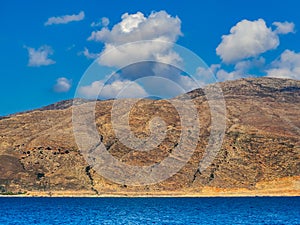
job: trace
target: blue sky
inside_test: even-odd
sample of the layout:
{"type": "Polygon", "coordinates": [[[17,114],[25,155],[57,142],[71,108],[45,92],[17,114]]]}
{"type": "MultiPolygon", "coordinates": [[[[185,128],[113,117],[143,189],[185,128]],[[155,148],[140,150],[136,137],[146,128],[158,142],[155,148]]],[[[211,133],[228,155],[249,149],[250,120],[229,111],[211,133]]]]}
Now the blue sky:
{"type": "MultiPolygon", "coordinates": [[[[112,29],[126,19],[128,26],[133,26],[138,34],[145,34],[147,38],[163,38],[189,49],[201,57],[216,75],[219,81],[234,79],[250,76],[267,76],[297,79],[300,75],[300,35],[298,31],[300,25],[299,2],[294,0],[272,1],[255,0],[248,3],[236,0],[185,1],[137,0],[126,1],[122,0],[102,1],[94,0],[86,1],[80,0],[76,1],[54,0],[37,1],[29,0],[25,1],[7,0],[0,3],[0,24],[2,29],[0,37],[1,54],[0,116],[40,107],[60,100],[73,98],[78,83],[82,76],[97,54],[102,53],[107,49],[108,44],[115,46],[128,40],[141,41],[133,39],[129,36],[133,29],[125,30],[123,35],[121,28],[115,27],[115,34],[112,29]],[[148,29],[154,22],[158,23],[157,27],[161,32],[161,36],[148,29]],[[96,33],[105,28],[107,33],[96,33]],[[97,35],[92,38],[92,31],[97,35]]],[[[117,76],[115,83],[111,83],[105,93],[108,99],[116,88],[122,87],[129,81],[117,76]]],[[[86,84],[82,93],[88,96],[93,95],[93,88],[101,87],[103,80],[94,78],[96,83],[86,84]]],[[[162,55],[169,58],[173,50],[169,48],[168,55],[162,55]]],[[[144,92],[143,87],[133,87],[137,90],[144,92]]],[[[161,51],[155,54],[163,54],[161,51]]]]}

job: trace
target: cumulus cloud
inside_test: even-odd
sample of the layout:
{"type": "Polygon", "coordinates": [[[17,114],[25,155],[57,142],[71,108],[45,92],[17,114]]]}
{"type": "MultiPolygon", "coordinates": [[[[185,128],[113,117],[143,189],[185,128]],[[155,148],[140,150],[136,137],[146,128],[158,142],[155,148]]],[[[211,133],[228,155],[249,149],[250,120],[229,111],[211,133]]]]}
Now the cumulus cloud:
{"type": "Polygon", "coordinates": [[[179,81],[178,83],[180,86],[184,91],[184,92],[188,92],[193,90],[199,88],[199,85],[201,85],[201,83],[192,79],[191,77],[187,76],[181,76],[179,77],[179,81]]]}
{"type": "Polygon", "coordinates": [[[173,90],[174,85],[169,85],[163,84],[153,77],[145,82],[128,86],[133,80],[145,77],[152,76],[163,77],[167,80],[171,80],[183,87],[183,89],[190,90],[194,88],[195,84],[191,79],[186,76],[181,76],[181,71],[168,66],[168,64],[175,65],[179,67],[183,64],[180,55],[174,51],[174,44],[182,34],[181,29],[181,22],[178,17],[174,17],[163,11],[153,12],[147,16],[140,12],[133,14],[126,13],[122,15],[120,22],[114,25],[111,29],[104,27],[97,31],[92,32],[88,39],[90,41],[94,41],[103,43],[104,47],[99,57],[99,63],[104,66],[122,68],[119,75],[113,81],[106,84],[102,81],[95,81],[89,85],[81,87],[79,90],[83,96],[91,98],[97,97],[98,92],[101,88],[100,98],[115,98],[120,91],[126,86],[126,94],[121,97],[144,97],[155,93],[164,96],[169,96],[182,90],[173,90]]]}
{"type": "Polygon", "coordinates": [[[272,77],[281,78],[300,79],[300,54],[290,50],[285,50],[281,55],[279,59],[276,60],[271,63],[271,68],[266,71],[267,72],[267,76],[272,77]]]}
{"type": "Polygon", "coordinates": [[[99,27],[101,26],[106,27],[108,26],[110,22],[109,18],[105,17],[103,17],[99,20],[101,21],[96,22],[92,22],[90,26],[93,27],[99,27]]]}
{"type": "Polygon", "coordinates": [[[99,63],[106,66],[116,67],[121,68],[130,64],[142,61],[155,61],[163,63],[176,65],[180,65],[182,61],[181,57],[175,52],[172,50],[173,44],[169,42],[165,42],[164,40],[156,39],[156,40],[144,42],[137,42],[119,46],[117,47],[108,43],[105,48],[99,58],[99,63]]]}
{"type": "Polygon", "coordinates": [[[120,93],[122,98],[133,98],[140,97],[142,98],[148,96],[147,92],[145,91],[143,87],[136,83],[128,80],[116,80],[109,84],[105,84],[103,80],[99,80],[101,81],[95,81],[89,85],[80,87],[79,89],[79,93],[85,97],[90,98],[97,99],[95,98],[107,99],[116,98],[121,96],[118,96],[120,93]]]}
{"type": "Polygon", "coordinates": [[[83,11],[82,11],[77,14],[69,15],[60,16],[56,17],[52,17],[48,18],[48,20],[43,24],[46,26],[52,25],[55,24],[66,24],[75,21],[80,21],[84,19],[85,15],[83,11]]]}
{"type": "Polygon", "coordinates": [[[94,59],[98,57],[100,55],[97,53],[91,53],[88,48],[85,47],[84,50],[78,53],[79,55],[83,55],[87,58],[90,59],[94,59]]]}
{"type": "Polygon", "coordinates": [[[223,69],[219,69],[221,70],[218,70],[216,74],[218,81],[222,82],[225,81],[230,80],[234,80],[242,78],[244,76],[239,72],[241,71],[231,71],[229,72],[223,69]]]}
{"type": "Polygon", "coordinates": [[[180,57],[172,50],[174,41],[175,43],[181,34],[181,20],[177,17],[173,17],[164,11],[152,12],[147,18],[143,13],[139,12],[135,14],[130,14],[126,13],[122,15],[122,21],[113,26],[111,30],[105,27],[98,31],[93,31],[88,39],[104,43],[105,46],[100,57],[100,61],[101,65],[122,67],[131,63],[143,60],[151,60],[155,61],[158,60],[167,63],[173,62],[178,63],[181,61],[180,57]],[[116,48],[118,45],[130,43],[119,48],[116,48]],[[145,40],[152,40],[155,42],[141,42],[145,40]],[[105,54],[109,52],[111,54],[105,54]]]}
{"type": "Polygon", "coordinates": [[[221,64],[214,64],[207,68],[201,67],[197,68],[196,75],[197,79],[198,77],[198,82],[201,86],[205,86],[208,84],[229,80],[233,80],[241,78],[243,73],[242,74],[240,70],[233,69],[235,70],[229,72],[224,69],[223,69],[221,64]]]}
{"type": "Polygon", "coordinates": [[[289,22],[285,21],[286,22],[274,22],[273,25],[277,27],[274,32],[278,34],[284,34],[293,33],[295,32],[294,28],[295,30],[295,24],[293,22],[289,22]]]}
{"type": "Polygon", "coordinates": [[[248,60],[241,61],[236,64],[234,68],[235,68],[236,71],[240,71],[244,73],[246,73],[250,70],[254,68],[255,69],[262,69],[265,65],[266,60],[265,59],[264,57],[258,57],[260,58],[256,58],[248,60]]]}
{"type": "Polygon", "coordinates": [[[196,78],[199,85],[204,86],[208,84],[216,82],[217,80],[215,75],[218,70],[220,70],[221,66],[220,64],[212,64],[209,68],[203,67],[199,67],[196,69],[195,78],[196,78]]]}
{"type": "Polygon", "coordinates": [[[50,57],[48,56],[53,54],[53,51],[51,47],[46,45],[44,45],[37,49],[35,49],[31,47],[24,46],[28,51],[29,60],[28,65],[29,66],[34,67],[45,66],[50,65],[55,63],[55,61],[51,59],[47,58],[50,57]]]}
{"type": "Polygon", "coordinates": [[[54,91],[60,93],[64,92],[68,92],[70,89],[72,85],[72,81],[64,77],[61,77],[56,80],[56,83],[53,88],[54,91]]]}
{"type": "Polygon", "coordinates": [[[143,77],[142,79],[138,80],[138,82],[148,94],[149,96],[153,96],[161,98],[171,98],[195,89],[200,87],[197,84],[191,77],[187,76],[179,76],[175,78],[177,79],[168,79],[164,77],[154,76],[152,77],[143,77]]]}
{"type": "Polygon", "coordinates": [[[231,28],[230,34],[222,36],[222,41],[219,45],[216,50],[217,54],[222,58],[223,62],[228,63],[232,63],[248,58],[257,56],[269,50],[277,48],[279,44],[279,38],[276,32],[272,31],[272,29],[267,27],[265,22],[262,18],[254,21],[244,20],[241,21],[231,28]]]}
{"type": "Polygon", "coordinates": [[[200,77],[201,82],[205,84],[212,83],[216,81],[236,80],[237,79],[248,77],[256,77],[255,73],[252,73],[252,70],[258,71],[262,71],[265,66],[265,58],[263,57],[258,57],[260,58],[256,58],[248,60],[244,60],[239,62],[234,65],[233,69],[229,70],[229,71],[223,68],[221,64],[214,64],[208,69],[202,68],[198,68],[197,72],[200,77]],[[215,78],[212,77],[212,72],[215,76],[215,78]]]}
{"type": "Polygon", "coordinates": [[[170,16],[167,12],[163,11],[158,12],[152,12],[149,17],[145,17],[143,13],[139,12],[135,14],[130,14],[126,13],[122,15],[122,21],[119,23],[113,26],[112,31],[107,28],[103,28],[99,31],[94,31],[88,39],[88,40],[92,40],[104,42],[109,44],[113,44],[117,45],[132,42],[144,40],[152,40],[161,37],[165,37],[168,41],[173,42],[177,40],[178,36],[182,35],[181,30],[181,22],[179,18],[170,16]]]}
{"type": "Polygon", "coordinates": [[[254,77],[258,76],[256,74],[251,72],[253,70],[259,71],[263,69],[265,65],[265,58],[263,57],[259,57],[261,58],[256,58],[254,59],[241,61],[236,64],[235,65],[233,70],[229,72],[226,71],[226,70],[219,68],[221,69],[216,72],[216,76],[218,80],[219,81],[234,80],[242,78],[250,77],[254,77]]]}

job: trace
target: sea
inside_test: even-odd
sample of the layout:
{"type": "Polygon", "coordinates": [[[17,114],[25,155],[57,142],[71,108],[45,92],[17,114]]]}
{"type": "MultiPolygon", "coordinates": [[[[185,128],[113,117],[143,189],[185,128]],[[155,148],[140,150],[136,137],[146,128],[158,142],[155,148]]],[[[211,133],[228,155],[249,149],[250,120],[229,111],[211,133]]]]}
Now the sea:
{"type": "Polygon", "coordinates": [[[103,197],[99,198],[79,198],[75,197],[69,198],[61,197],[57,198],[53,197],[2,197],[0,200],[0,224],[10,224],[14,225],[21,224],[300,224],[300,197],[219,197],[207,198],[203,197],[199,198],[160,198],[156,197],[152,198],[125,198],[113,197],[107,198],[103,197]]]}

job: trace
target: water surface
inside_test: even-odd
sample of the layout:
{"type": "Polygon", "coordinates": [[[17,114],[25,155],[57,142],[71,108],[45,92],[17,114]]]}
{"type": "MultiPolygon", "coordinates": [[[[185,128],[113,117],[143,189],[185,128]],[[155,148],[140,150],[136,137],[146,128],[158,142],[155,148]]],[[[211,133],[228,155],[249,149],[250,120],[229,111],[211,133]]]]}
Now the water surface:
{"type": "Polygon", "coordinates": [[[0,224],[300,224],[300,197],[263,197],[209,198],[36,198],[11,197],[7,198],[0,198],[0,224]]]}

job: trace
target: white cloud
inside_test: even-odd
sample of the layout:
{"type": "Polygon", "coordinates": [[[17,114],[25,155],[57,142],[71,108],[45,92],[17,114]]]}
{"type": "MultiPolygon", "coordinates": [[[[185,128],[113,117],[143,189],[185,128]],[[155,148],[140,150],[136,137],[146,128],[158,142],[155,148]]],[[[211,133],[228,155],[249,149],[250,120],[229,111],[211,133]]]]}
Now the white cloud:
{"type": "Polygon", "coordinates": [[[109,25],[110,21],[109,18],[105,17],[103,17],[101,18],[102,26],[106,26],[105,27],[109,25]]]}
{"type": "Polygon", "coordinates": [[[234,80],[242,78],[244,76],[239,72],[241,71],[234,71],[236,70],[229,72],[228,72],[223,69],[219,69],[221,70],[218,70],[216,74],[218,81],[222,82],[225,81],[230,80],[234,80]]]}
{"type": "Polygon", "coordinates": [[[104,43],[118,45],[130,42],[145,40],[151,40],[156,39],[160,37],[165,37],[166,41],[175,42],[181,34],[181,20],[177,17],[173,17],[168,14],[164,10],[159,12],[152,12],[149,17],[145,17],[140,11],[135,14],[131,14],[126,13],[122,15],[122,21],[119,23],[113,26],[112,30],[106,29],[108,28],[103,28],[99,31],[94,31],[88,39],[88,40],[92,40],[104,42],[104,43]]]}
{"type": "Polygon", "coordinates": [[[67,15],[55,17],[51,17],[43,24],[46,26],[56,24],[66,24],[70,22],[76,21],[80,21],[84,19],[85,15],[83,11],[82,11],[78,13],[80,14],[67,15]]]}
{"type": "Polygon", "coordinates": [[[243,20],[230,29],[230,34],[222,36],[222,41],[219,45],[216,50],[217,54],[222,58],[223,62],[228,63],[233,63],[238,61],[244,59],[257,56],[269,50],[277,48],[279,44],[279,38],[276,32],[273,32],[272,29],[267,27],[265,22],[262,18],[255,21],[243,20]]]}
{"type": "Polygon", "coordinates": [[[28,65],[29,66],[34,67],[45,66],[50,65],[55,63],[55,61],[51,59],[47,58],[50,57],[48,56],[53,54],[53,51],[51,47],[46,45],[42,46],[36,50],[36,49],[29,47],[24,46],[28,51],[29,60],[28,65]]]}
{"type": "Polygon", "coordinates": [[[107,99],[120,97],[125,98],[134,98],[139,97],[144,98],[142,97],[148,96],[147,92],[138,84],[134,82],[127,80],[117,80],[109,84],[105,84],[104,81],[100,80],[101,81],[95,81],[91,84],[86,86],[83,86],[79,88],[79,93],[85,97],[90,98],[98,98],[107,99]],[[117,96],[120,95],[122,96],[117,96]]]}
{"type": "Polygon", "coordinates": [[[236,68],[236,67],[231,71],[229,72],[224,69],[223,69],[221,64],[214,64],[209,67],[210,68],[205,68],[201,67],[197,68],[196,75],[198,82],[201,86],[205,86],[205,85],[213,83],[218,82],[229,80],[233,80],[241,78],[245,75],[244,74],[241,68],[236,68]]]}
{"type": "Polygon", "coordinates": [[[234,64],[234,68],[230,69],[224,69],[222,63],[215,73],[219,81],[230,80],[247,77],[254,77],[258,75],[265,75],[270,77],[274,77],[298,79],[300,78],[300,54],[289,50],[284,51],[278,59],[266,66],[266,60],[259,55],[265,52],[277,48],[280,43],[279,36],[281,34],[295,33],[295,24],[292,22],[272,22],[273,28],[267,26],[263,19],[259,19],[254,21],[244,20],[241,21],[231,28],[230,34],[222,36],[222,41],[216,49],[216,52],[221,58],[224,63],[234,64]]]}
{"type": "Polygon", "coordinates": [[[201,83],[192,79],[191,77],[187,76],[180,76],[179,79],[178,84],[179,82],[180,87],[185,91],[183,92],[188,92],[193,90],[199,88],[199,85],[201,85],[201,83]]]}
{"type": "Polygon", "coordinates": [[[121,67],[137,61],[146,60],[159,60],[166,63],[170,63],[170,61],[177,63],[182,59],[172,50],[173,46],[173,43],[177,41],[178,37],[182,35],[181,30],[181,20],[177,17],[173,17],[164,11],[152,12],[147,18],[140,11],[135,14],[130,14],[126,13],[122,15],[122,21],[119,23],[113,26],[111,30],[105,27],[98,31],[93,31],[88,39],[104,43],[105,46],[100,57],[100,64],[108,66],[114,66],[121,67]],[[130,42],[130,44],[117,48],[116,47],[130,42]],[[152,40],[155,42],[141,42],[146,40],[152,40]],[[105,54],[109,52],[111,54],[105,54]]]}
{"type": "Polygon", "coordinates": [[[63,77],[56,79],[56,83],[53,88],[54,91],[57,92],[61,93],[62,92],[68,92],[70,89],[72,85],[72,81],[67,79],[68,78],[63,77]]]}
{"type": "Polygon", "coordinates": [[[196,69],[195,78],[196,78],[199,85],[204,86],[208,84],[213,83],[217,81],[216,76],[216,72],[220,70],[221,66],[220,64],[213,64],[208,68],[203,67],[199,67],[196,69]]]}
{"type": "Polygon", "coordinates": [[[234,68],[230,71],[225,70],[222,66],[221,64],[214,64],[208,69],[202,68],[198,68],[197,73],[200,77],[200,81],[205,84],[212,83],[216,81],[221,82],[219,81],[234,80],[247,77],[255,77],[255,74],[251,74],[251,70],[262,71],[265,65],[265,58],[263,57],[258,57],[260,58],[256,58],[248,60],[241,61],[235,64],[234,68]],[[212,73],[215,74],[215,80],[212,76],[212,73]]]}
{"type": "Polygon", "coordinates": [[[273,25],[277,27],[275,31],[274,32],[278,34],[284,34],[293,33],[295,32],[294,28],[295,30],[295,24],[293,22],[289,22],[285,21],[286,22],[274,22],[273,25]]]}
{"type": "Polygon", "coordinates": [[[126,45],[123,45],[116,47],[115,46],[108,43],[100,56],[99,61],[100,64],[113,67],[114,66],[121,68],[136,62],[146,61],[149,60],[156,61],[168,64],[172,64],[179,65],[182,61],[179,55],[172,50],[173,44],[160,39],[156,39],[152,41],[131,43],[126,45]]]}
{"type": "Polygon", "coordinates": [[[93,27],[97,27],[102,26],[106,27],[108,26],[110,22],[109,18],[105,17],[102,17],[100,21],[96,22],[92,22],[90,26],[93,27]]]}
{"type": "MultiPolygon", "coordinates": [[[[164,11],[152,12],[148,17],[140,12],[133,14],[126,13],[122,15],[120,22],[114,25],[111,29],[104,27],[97,31],[92,32],[88,40],[104,43],[104,47],[99,57],[99,63],[105,66],[123,68],[122,72],[112,83],[104,85],[103,81],[95,81],[89,85],[81,87],[79,91],[83,96],[91,98],[97,97],[99,91],[101,88],[100,98],[115,98],[126,85],[126,94],[122,94],[122,97],[144,97],[154,93],[168,96],[181,90],[170,90],[174,85],[165,86],[157,83],[157,79],[150,79],[145,83],[139,80],[139,84],[130,85],[133,79],[138,79],[144,76],[148,76],[145,70],[149,71],[149,76],[160,76],[164,75],[166,70],[170,71],[170,67],[161,65],[157,63],[146,63],[133,66],[129,68],[128,66],[134,63],[145,61],[152,61],[175,65],[179,67],[182,65],[182,59],[179,54],[174,51],[174,44],[181,35],[181,20],[177,17],[173,17],[164,11]]],[[[178,72],[167,78],[173,80],[184,88],[190,90],[195,86],[189,78],[182,76],[178,72]]],[[[84,55],[89,55],[87,50],[84,55]]]]}
{"type": "Polygon", "coordinates": [[[279,59],[272,62],[271,67],[271,68],[266,71],[268,77],[285,78],[296,79],[300,80],[300,53],[296,53],[293,51],[289,50],[285,50],[281,55],[279,59]]]}
{"type": "Polygon", "coordinates": [[[94,59],[98,57],[100,55],[96,53],[91,53],[85,46],[84,50],[78,53],[79,55],[83,55],[87,58],[90,59],[94,59]]]}
{"type": "Polygon", "coordinates": [[[241,61],[237,63],[236,63],[235,67],[234,67],[236,71],[239,71],[245,73],[250,70],[254,68],[259,69],[263,68],[265,65],[266,60],[265,59],[264,57],[258,57],[260,58],[256,58],[248,60],[241,61]]]}
{"type": "Polygon", "coordinates": [[[260,58],[256,58],[254,59],[241,61],[235,64],[234,68],[235,69],[229,72],[228,72],[223,69],[220,68],[216,73],[216,76],[218,80],[219,81],[234,80],[247,77],[255,77],[256,75],[251,73],[250,71],[253,69],[257,70],[261,70],[265,65],[265,58],[261,57],[260,58]]]}
{"type": "Polygon", "coordinates": [[[141,12],[137,12],[136,14],[131,14],[131,15],[127,13],[123,14],[121,18],[122,18],[122,22],[119,24],[122,32],[127,33],[129,33],[135,29],[138,28],[139,24],[147,20],[141,12]]]}
{"type": "Polygon", "coordinates": [[[138,80],[138,82],[148,94],[148,96],[155,96],[161,98],[171,98],[195,89],[200,87],[197,84],[191,77],[187,76],[179,76],[175,78],[177,79],[170,79],[162,77],[150,76],[152,77],[144,77],[138,80]]]}

